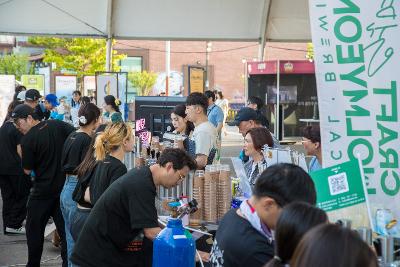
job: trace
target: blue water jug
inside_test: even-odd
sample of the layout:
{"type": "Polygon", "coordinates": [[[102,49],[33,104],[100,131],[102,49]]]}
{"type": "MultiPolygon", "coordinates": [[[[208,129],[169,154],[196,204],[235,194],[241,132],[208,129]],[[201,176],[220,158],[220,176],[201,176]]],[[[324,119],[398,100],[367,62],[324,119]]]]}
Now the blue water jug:
{"type": "Polygon", "coordinates": [[[181,220],[176,218],[170,218],[167,223],[167,227],[162,230],[158,235],[154,241],[153,246],[153,267],[195,267],[195,253],[196,249],[194,240],[189,232],[183,228],[181,220]]]}

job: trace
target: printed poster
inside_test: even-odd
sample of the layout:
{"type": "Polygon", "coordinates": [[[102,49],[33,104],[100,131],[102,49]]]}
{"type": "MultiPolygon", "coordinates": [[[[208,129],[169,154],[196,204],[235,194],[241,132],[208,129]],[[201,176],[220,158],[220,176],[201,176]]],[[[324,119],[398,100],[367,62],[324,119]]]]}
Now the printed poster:
{"type": "Polygon", "coordinates": [[[70,75],[72,76],[56,76],[55,79],[55,93],[59,100],[62,97],[67,97],[67,102],[69,103],[72,98],[72,95],[75,90],[77,90],[77,78],[78,77],[70,75]]]}
{"type": "Polygon", "coordinates": [[[117,73],[103,73],[96,75],[96,102],[99,107],[102,107],[104,102],[104,97],[108,95],[113,95],[117,98],[119,97],[118,92],[118,77],[117,73]]]}
{"type": "Polygon", "coordinates": [[[24,86],[28,89],[35,89],[39,91],[42,96],[46,95],[45,94],[45,76],[42,74],[38,74],[40,75],[21,75],[21,81],[24,86]]]}
{"type": "Polygon", "coordinates": [[[194,92],[198,92],[203,93],[204,91],[204,79],[205,73],[203,69],[199,68],[189,67],[189,94],[194,92]]]}

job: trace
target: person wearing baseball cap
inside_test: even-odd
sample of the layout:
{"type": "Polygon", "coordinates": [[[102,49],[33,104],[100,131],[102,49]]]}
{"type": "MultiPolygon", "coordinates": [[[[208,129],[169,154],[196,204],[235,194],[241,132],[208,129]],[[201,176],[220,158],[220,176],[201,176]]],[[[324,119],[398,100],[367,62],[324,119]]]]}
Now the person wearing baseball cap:
{"type": "MultiPolygon", "coordinates": [[[[14,100],[9,106],[9,111],[6,119],[0,128],[0,187],[3,203],[2,211],[3,227],[3,233],[6,235],[13,235],[18,234],[25,235],[25,227],[23,226],[23,222],[26,217],[27,212],[26,207],[29,194],[31,181],[29,177],[25,175],[21,165],[21,146],[20,146],[23,135],[16,127],[11,116],[16,106],[21,104],[21,101],[14,100]]],[[[27,112],[20,110],[13,116],[24,118],[33,111],[29,106],[29,110],[27,112]]]]}
{"type": "MultiPolygon", "coordinates": [[[[260,116],[259,115],[255,110],[249,107],[244,107],[239,110],[234,119],[232,122],[228,123],[229,126],[236,126],[239,128],[239,132],[241,133],[244,138],[250,129],[261,127],[266,127],[262,125],[260,116]]],[[[243,149],[238,157],[245,163],[250,159],[245,155],[243,149]]],[[[275,148],[279,148],[280,146],[279,142],[272,133],[271,135],[273,140],[273,147],[275,148]]]]}
{"type": "MultiPolygon", "coordinates": [[[[36,110],[39,104],[39,100],[42,96],[40,94],[38,90],[34,89],[28,89],[27,91],[26,89],[24,96],[23,94],[19,95],[19,97],[23,98],[24,104],[25,104],[36,110]]],[[[39,113],[38,115],[40,115],[39,113]]],[[[40,116],[39,117],[40,119],[40,116]]]]}
{"type": "Polygon", "coordinates": [[[44,103],[40,103],[36,106],[35,111],[38,115],[40,120],[46,120],[50,118],[56,119],[58,114],[55,110],[55,109],[59,104],[57,100],[57,96],[54,94],[49,94],[45,96],[45,98],[44,103]]]}
{"type": "Polygon", "coordinates": [[[15,88],[15,92],[13,98],[14,102],[15,100],[24,101],[25,99],[25,93],[22,93],[24,94],[20,95],[21,92],[26,92],[26,87],[20,84],[17,84],[15,88]],[[22,97],[17,97],[20,96],[22,97]]]}
{"type": "Polygon", "coordinates": [[[57,96],[54,94],[48,94],[47,96],[46,94],[45,101],[45,106],[47,110],[51,110],[59,105],[57,96]]]}
{"type": "Polygon", "coordinates": [[[25,104],[27,104],[33,108],[35,108],[37,105],[40,98],[42,98],[38,90],[34,89],[28,89],[25,93],[25,104]]]}
{"type": "Polygon", "coordinates": [[[251,129],[251,128],[262,127],[258,120],[258,116],[256,111],[248,107],[242,107],[238,112],[234,118],[235,119],[231,122],[227,124],[230,126],[236,126],[239,128],[239,132],[243,135],[243,137],[246,135],[247,131],[251,129]]]}
{"type": "Polygon", "coordinates": [[[32,176],[32,187],[27,205],[26,232],[28,251],[28,261],[27,266],[40,266],[43,246],[43,238],[47,221],[52,216],[61,239],[61,256],[63,260],[63,266],[68,266],[67,247],[65,236],[65,226],[60,207],[60,194],[65,181],[65,174],[61,165],[61,161],[63,145],[69,134],[75,130],[72,126],[62,121],[54,120],[40,121],[37,116],[32,107],[25,104],[21,104],[16,107],[11,115],[18,130],[25,134],[21,141],[21,145],[22,155],[21,160],[24,173],[32,176]]]}
{"type": "Polygon", "coordinates": [[[17,128],[22,134],[26,134],[30,129],[38,123],[37,116],[33,108],[26,104],[21,104],[17,106],[16,106],[11,115],[11,117],[13,120],[14,124],[17,128]]]}

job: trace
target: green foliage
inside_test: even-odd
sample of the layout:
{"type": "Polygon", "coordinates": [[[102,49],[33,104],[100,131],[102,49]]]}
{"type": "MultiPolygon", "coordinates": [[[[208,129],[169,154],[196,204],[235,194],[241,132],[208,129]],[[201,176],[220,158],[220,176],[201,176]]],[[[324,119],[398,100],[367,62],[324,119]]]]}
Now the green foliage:
{"type": "Polygon", "coordinates": [[[157,74],[152,72],[143,71],[141,72],[133,72],[128,74],[128,80],[133,86],[133,87],[137,88],[137,95],[140,96],[148,96],[151,92],[152,88],[156,82],[157,78],[157,74]]]}
{"type": "MultiPolygon", "coordinates": [[[[76,73],[79,78],[85,75],[93,75],[99,71],[105,71],[106,55],[106,41],[103,39],[75,38],[65,38],[43,37],[32,37],[27,40],[32,44],[46,48],[45,49],[44,62],[52,63],[56,63],[56,69],[61,70],[62,69],[76,73]]],[[[120,68],[118,62],[126,56],[124,55],[119,55],[113,50],[113,58],[112,71],[119,71],[120,68]]]]}
{"type": "Polygon", "coordinates": [[[27,74],[28,72],[28,66],[29,62],[28,57],[27,55],[17,54],[14,54],[10,55],[0,56],[0,74],[2,74],[15,75],[17,80],[19,80],[23,74],[27,74]]]}

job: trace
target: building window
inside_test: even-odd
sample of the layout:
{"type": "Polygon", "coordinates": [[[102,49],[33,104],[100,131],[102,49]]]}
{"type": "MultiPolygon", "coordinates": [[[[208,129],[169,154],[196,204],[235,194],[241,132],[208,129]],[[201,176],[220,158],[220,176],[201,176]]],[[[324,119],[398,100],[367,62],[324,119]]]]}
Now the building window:
{"type": "MultiPolygon", "coordinates": [[[[129,72],[127,73],[134,72],[141,72],[143,69],[143,58],[141,57],[133,56],[129,56],[124,59],[120,61],[121,72],[129,72]]],[[[134,96],[135,96],[137,91],[136,90],[128,80],[127,99],[128,103],[133,101],[134,96]]]]}

